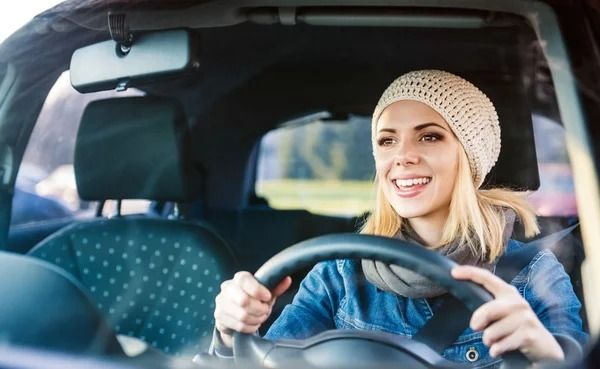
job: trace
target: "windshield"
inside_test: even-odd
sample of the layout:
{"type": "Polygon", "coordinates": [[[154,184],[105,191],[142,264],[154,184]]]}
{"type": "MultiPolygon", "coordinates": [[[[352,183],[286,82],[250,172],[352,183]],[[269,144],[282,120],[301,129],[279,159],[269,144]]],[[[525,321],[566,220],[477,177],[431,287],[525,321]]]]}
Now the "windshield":
{"type": "MultiPolygon", "coordinates": [[[[518,365],[507,353],[519,351],[526,362],[586,360],[600,326],[595,286],[600,280],[595,244],[600,208],[596,136],[599,11],[586,1],[576,4],[519,1],[415,6],[401,0],[381,7],[332,2],[328,5],[194,1],[138,1],[132,2],[40,1],[21,8],[0,4],[0,245],[0,264],[26,279],[21,290],[0,317],[0,332],[13,349],[98,359],[99,365],[130,364],[173,366],[172,360],[191,366],[237,365],[323,367],[396,365],[442,367],[449,365],[518,365]],[[246,337],[233,352],[234,331],[253,334],[254,344],[246,337]],[[306,242],[268,263],[269,258],[300,242],[306,242]],[[19,319],[31,320],[27,335],[19,319]],[[46,318],[38,306],[49,306],[46,318]]],[[[16,294],[8,274],[0,291],[16,294]]]]}

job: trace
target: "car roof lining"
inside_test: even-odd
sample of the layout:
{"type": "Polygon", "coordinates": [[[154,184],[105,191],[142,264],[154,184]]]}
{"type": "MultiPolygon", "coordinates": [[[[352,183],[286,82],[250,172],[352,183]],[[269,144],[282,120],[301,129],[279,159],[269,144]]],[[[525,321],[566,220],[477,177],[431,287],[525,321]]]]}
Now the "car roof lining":
{"type": "Polygon", "coordinates": [[[378,26],[386,26],[461,27],[465,28],[493,26],[506,22],[506,17],[516,9],[534,6],[535,2],[518,0],[506,1],[500,4],[479,0],[472,1],[458,0],[422,0],[417,3],[410,0],[348,0],[344,1],[328,0],[246,0],[212,1],[171,0],[168,7],[155,0],[90,0],[81,2],[67,2],[58,5],[37,16],[37,20],[59,22],[63,20],[92,30],[107,30],[107,13],[126,14],[129,27],[132,31],[142,31],[179,28],[206,28],[230,26],[247,22],[290,25],[300,23],[338,26],[342,25],[353,26],[359,25],[378,26]]]}

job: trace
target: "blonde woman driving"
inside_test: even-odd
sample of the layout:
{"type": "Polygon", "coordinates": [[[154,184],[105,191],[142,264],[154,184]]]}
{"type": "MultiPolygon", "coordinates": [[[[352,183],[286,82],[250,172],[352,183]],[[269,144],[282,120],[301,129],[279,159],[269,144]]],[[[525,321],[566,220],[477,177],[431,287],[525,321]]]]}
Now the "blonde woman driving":
{"type": "MultiPolygon", "coordinates": [[[[420,70],[401,75],[384,91],[374,111],[372,121],[372,141],[376,170],[376,203],[360,233],[392,237],[414,242],[448,257],[459,265],[451,272],[454,278],[472,281],[485,287],[495,298],[473,312],[469,326],[441,355],[452,361],[469,362],[482,366],[498,364],[500,354],[519,349],[531,362],[563,360],[568,353],[580,350],[586,339],[579,313],[581,305],[562,266],[550,251],[540,250],[509,284],[494,274],[496,264],[503,254],[525,246],[509,238],[514,218],[522,222],[527,236],[539,234],[536,217],[520,193],[501,188],[482,190],[480,186],[498,158],[501,145],[499,121],[493,103],[475,86],[457,75],[437,70],[420,70]]],[[[271,339],[305,338],[330,329],[355,329],[381,331],[411,338],[435,313],[436,307],[446,294],[445,290],[428,279],[402,267],[365,259],[359,260],[332,260],[317,264],[302,282],[292,304],[286,307],[264,337],[271,339]]],[[[291,280],[288,276],[272,292],[259,284],[249,272],[238,272],[233,279],[224,282],[216,299],[215,315],[217,332],[213,341],[213,352],[221,357],[231,355],[232,330],[254,334],[270,314],[275,299],[290,286],[291,280]]]]}

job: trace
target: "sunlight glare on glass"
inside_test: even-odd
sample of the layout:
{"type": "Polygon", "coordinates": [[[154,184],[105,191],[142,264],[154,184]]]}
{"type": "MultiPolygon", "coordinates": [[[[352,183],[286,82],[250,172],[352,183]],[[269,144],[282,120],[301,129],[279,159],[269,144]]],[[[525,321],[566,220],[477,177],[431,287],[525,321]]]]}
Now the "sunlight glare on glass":
{"type": "Polygon", "coordinates": [[[63,1],[61,0],[28,0],[20,2],[10,1],[4,1],[0,3],[0,42],[2,42],[13,33],[28,22],[36,15],[63,1]]]}

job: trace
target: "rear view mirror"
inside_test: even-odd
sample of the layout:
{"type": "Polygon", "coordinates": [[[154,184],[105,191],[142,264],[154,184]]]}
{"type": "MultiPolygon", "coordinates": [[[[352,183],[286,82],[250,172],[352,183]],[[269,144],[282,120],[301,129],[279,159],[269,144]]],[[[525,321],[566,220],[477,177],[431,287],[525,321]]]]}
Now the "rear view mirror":
{"type": "Polygon", "coordinates": [[[193,60],[194,54],[193,46],[189,32],[182,30],[172,30],[141,35],[134,39],[133,44],[128,48],[122,47],[113,40],[106,41],[87,46],[76,50],[71,58],[70,69],[71,83],[76,90],[83,93],[103,90],[120,89],[137,86],[186,73],[196,68],[198,64],[193,60]]]}

